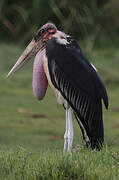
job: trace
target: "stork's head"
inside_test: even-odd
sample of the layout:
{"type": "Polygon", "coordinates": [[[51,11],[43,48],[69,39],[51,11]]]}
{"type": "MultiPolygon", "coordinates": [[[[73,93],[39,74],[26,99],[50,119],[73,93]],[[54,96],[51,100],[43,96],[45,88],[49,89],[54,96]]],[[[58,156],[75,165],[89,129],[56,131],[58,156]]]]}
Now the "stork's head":
{"type": "Polygon", "coordinates": [[[42,42],[47,42],[52,36],[54,34],[57,32],[57,29],[55,25],[51,23],[47,23],[41,27],[38,31],[34,38],[35,42],[37,42],[41,39],[44,41],[42,42]]]}
{"type": "Polygon", "coordinates": [[[41,50],[45,48],[48,40],[53,36],[58,34],[62,35],[61,34],[65,35],[65,33],[58,31],[55,25],[51,23],[47,23],[41,27],[36,34],[30,43],[22,54],[19,58],[18,60],[11,70],[8,74],[7,77],[11,76],[14,73],[19,69],[26,63],[30,60],[32,56],[34,56],[41,50]]]}

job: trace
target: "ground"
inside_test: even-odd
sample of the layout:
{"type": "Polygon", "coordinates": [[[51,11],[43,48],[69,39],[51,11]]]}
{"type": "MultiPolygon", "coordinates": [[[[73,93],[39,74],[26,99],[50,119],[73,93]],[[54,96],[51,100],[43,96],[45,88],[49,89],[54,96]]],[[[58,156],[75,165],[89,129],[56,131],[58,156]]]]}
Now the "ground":
{"type": "Polygon", "coordinates": [[[69,155],[63,153],[63,137],[65,129],[65,111],[57,102],[55,97],[50,88],[48,88],[47,94],[43,101],[37,101],[32,92],[32,68],[33,60],[26,65],[22,70],[18,72],[12,77],[8,79],[6,77],[7,74],[23,50],[23,49],[12,45],[0,44],[0,88],[0,162],[0,179],[18,180],[25,179],[31,180],[40,179],[79,179],[90,180],[94,179],[101,180],[106,179],[114,180],[119,179],[119,103],[118,105],[119,99],[118,95],[119,93],[119,68],[118,64],[119,53],[118,49],[109,48],[105,49],[91,50],[86,54],[89,59],[97,68],[106,86],[109,97],[109,109],[107,112],[103,105],[104,113],[105,141],[104,148],[99,152],[86,149],[83,143],[81,132],[74,117],[74,134],[73,153],[69,155]]]}

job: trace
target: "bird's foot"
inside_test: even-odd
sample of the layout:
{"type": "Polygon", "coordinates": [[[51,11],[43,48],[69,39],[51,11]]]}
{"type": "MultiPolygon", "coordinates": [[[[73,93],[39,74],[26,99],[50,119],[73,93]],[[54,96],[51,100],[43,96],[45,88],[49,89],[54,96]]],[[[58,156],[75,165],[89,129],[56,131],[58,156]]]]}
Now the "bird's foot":
{"type": "Polygon", "coordinates": [[[64,152],[66,152],[71,153],[72,149],[72,147],[73,139],[71,138],[65,138],[64,141],[64,152]]]}

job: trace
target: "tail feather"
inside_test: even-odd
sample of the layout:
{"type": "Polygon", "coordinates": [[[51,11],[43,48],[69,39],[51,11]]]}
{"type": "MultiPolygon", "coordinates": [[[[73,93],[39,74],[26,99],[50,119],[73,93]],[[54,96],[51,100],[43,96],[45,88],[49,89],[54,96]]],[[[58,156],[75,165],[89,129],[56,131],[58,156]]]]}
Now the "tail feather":
{"type": "Polygon", "coordinates": [[[93,115],[91,119],[88,118],[88,113],[85,120],[83,117],[82,118],[78,112],[76,112],[74,113],[76,117],[77,121],[80,126],[83,136],[84,141],[85,139],[86,145],[91,145],[89,146],[93,149],[97,149],[100,150],[103,145],[104,141],[104,130],[103,126],[102,111],[102,103],[100,103],[102,102],[98,103],[94,109],[94,111],[93,115]]]}
{"type": "Polygon", "coordinates": [[[88,122],[89,128],[89,133],[91,144],[92,149],[97,148],[95,149],[100,149],[102,146],[104,142],[104,129],[103,125],[102,110],[102,103],[100,102],[95,108],[94,115],[91,122],[88,122]]]}

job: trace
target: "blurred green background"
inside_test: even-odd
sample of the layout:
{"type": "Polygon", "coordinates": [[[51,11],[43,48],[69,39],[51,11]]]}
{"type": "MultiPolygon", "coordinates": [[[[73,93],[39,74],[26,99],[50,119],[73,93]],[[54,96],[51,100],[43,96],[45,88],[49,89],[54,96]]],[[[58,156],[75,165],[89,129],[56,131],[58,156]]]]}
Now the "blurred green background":
{"type": "MultiPolygon", "coordinates": [[[[21,71],[17,73],[10,79],[6,79],[7,74],[22,52],[24,48],[32,38],[41,25],[45,24],[48,21],[54,22],[60,30],[70,34],[78,41],[84,53],[88,58],[97,68],[104,82],[108,92],[109,98],[109,111],[104,110],[105,139],[105,143],[111,146],[113,145],[119,147],[119,42],[119,0],[61,0],[30,0],[32,1],[24,0],[0,0],[0,141],[1,149],[7,150],[11,147],[15,147],[18,145],[25,147],[33,151],[38,151],[44,147],[51,148],[63,148],[63,136],[65,129],[65,111],[61,106],[57,104],[56,99],[49,87],[46,96],[43,101],[40,102],[35,99],[32,92],[32,70],[33,60],[26,65],[21,71]]],[[[74,119],[75,135],[74,146],[77,144],[82,144],[82,139],[79,128],[75,120],[74,119]]]]}
{"type": "Polygon", "coordinates": [[[93,41],[93,45],[103,43],[108,40],[112,40],[117,33],[118,36],[119,26],[118,18],[119,14],[119,0],[84,0],[86,1],[80,0],[74,0],[76,1],[68,0],[48,0],[50,1],[44,0],[31,0],[30,2],[27,0],[26,1],[22,0],[18,1],[12,0],[0,0],[0,40],[9,40],[12,42],[20,42],[24,43],[28,41],[34,34],[39,27],[48,21],[52,21],[60,28],[66,32],[71,34],[77,39],[84,39],[91,35],[93,41]]]}

